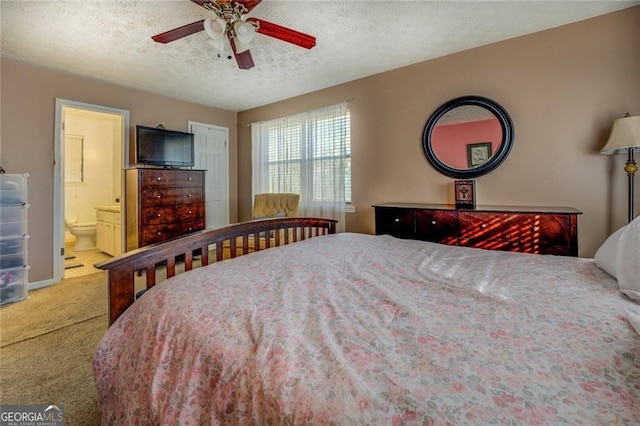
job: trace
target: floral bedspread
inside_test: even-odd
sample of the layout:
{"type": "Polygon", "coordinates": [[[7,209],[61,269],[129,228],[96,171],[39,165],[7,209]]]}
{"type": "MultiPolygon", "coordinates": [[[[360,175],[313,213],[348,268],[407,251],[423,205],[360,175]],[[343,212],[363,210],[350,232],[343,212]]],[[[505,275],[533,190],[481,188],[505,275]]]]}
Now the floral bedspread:
{"type": "Polygon", "coordinates": [[[630,424],[640,421],[640,338],[626,321],[625,310],[640,313],[640,307],[619,294],[615,281],[588,259],[512,253],[438,245],[383,236],[339,234],[319,237],[200,268],[165,281],[146,293],[109,329],[96,350],[93,363],[103,424],[160,424],[183,425],[214,424],[338,424],[630,424]]]}

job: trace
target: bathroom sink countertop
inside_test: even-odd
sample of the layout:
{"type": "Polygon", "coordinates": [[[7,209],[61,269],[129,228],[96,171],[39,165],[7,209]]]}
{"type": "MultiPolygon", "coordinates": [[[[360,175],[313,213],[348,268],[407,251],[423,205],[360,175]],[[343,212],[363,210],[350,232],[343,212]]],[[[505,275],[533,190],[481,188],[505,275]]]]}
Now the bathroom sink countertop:
{"type": "Polygon", "coordinates": [[[119,205],[113,205],[109,206],[104,206],[96,207],[96,210],[104,211],[113,212],[119,213],[121,210],[121,206],[119,205]]]}

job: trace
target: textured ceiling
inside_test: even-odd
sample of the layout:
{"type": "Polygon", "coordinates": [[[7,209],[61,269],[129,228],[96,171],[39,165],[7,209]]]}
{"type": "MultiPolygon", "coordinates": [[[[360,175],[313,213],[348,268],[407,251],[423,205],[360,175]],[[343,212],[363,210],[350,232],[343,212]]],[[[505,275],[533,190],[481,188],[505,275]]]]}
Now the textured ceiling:
{"type": "Polygon", "coordinates": [[[638,5],[640,1],[335,1],[308,0],[296,1],[264,0],[248,14],[316,36],[317,46],[308,50],[262,35],[257,35],[250,48],[256,67],[241,71],[234,60],[218,57],[204,31],[165,45],[153,42],[151,36],[204,18],[213,14],[189,0],[72,0],[16,1],[0,0],[2,30],[1,55],[178,98],[233,111],[241,111],[367,76],[460,51],[638,5]]]}

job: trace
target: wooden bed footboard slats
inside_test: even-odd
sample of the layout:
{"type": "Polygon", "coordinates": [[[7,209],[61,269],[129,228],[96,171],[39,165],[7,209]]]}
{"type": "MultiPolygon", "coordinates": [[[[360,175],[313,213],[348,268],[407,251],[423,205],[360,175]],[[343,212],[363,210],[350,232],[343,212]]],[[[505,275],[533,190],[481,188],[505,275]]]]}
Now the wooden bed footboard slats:
{"type": "Polygon", "coordinates": [[[107,277],[109,304],[109,326],[135,301],[137,275],[141,281],[144,270],[144,289],[149,289],[157,283],[157,271],[162,270],[166,271],[166,279],[183,271],[177,271],[176,266],[181,264],[187,272],[195,267],[208,265],[213,259],[220,261],[257,251],[288,244],[307,239],[336,232],[336,221],[331,219],[311,218],[279,218],[250,221],[231,225],[222,228],[199,231],[179,238],[137,249],[103,262],[95,264],[96,268],[108,271],[107,277]]]}

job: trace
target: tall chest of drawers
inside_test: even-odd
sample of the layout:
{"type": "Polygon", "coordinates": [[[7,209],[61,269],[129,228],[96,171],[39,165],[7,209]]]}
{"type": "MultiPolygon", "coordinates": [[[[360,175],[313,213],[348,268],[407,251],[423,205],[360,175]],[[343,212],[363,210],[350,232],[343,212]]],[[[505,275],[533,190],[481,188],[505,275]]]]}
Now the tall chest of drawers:
{"type": "Polygon", "coordinates": [[[189,233],[205,229],[205,170],[199,170],[159,169],[145,168],[126,169],[125,175],[126,199],[126,228],[127,250],[131,250],[151,244],[160,242],[189,233]]]}
{"type": "Polygon", "coordinates": [[[582,213],[574,208],[566,207],[480,206],[473,210],[461,210],[449,205],[431,204],[386,203],[373,206],[375,210],[376,234],[387,234],[401,238],[422,240],[451,245],[458,245],[485,249],[571,256],[578,256],[577,215],[582,213]]]}

